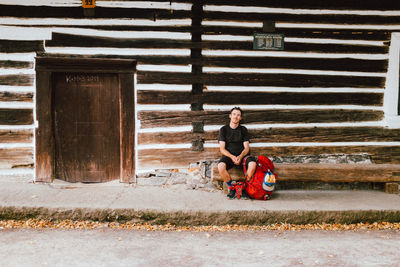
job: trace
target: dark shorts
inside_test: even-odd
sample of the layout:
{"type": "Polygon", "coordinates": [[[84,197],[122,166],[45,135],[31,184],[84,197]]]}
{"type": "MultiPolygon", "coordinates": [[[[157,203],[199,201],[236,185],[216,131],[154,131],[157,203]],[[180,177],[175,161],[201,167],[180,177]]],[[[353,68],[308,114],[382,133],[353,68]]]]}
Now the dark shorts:
{"type": "Polygon", "coordinates": [[[233,167],[237,166],[237,167],[242,169],[243,168],[242,163],[243,163],[243,159],[246,159],[245,165],[246,163],[246,168],[248,168],[248,164],[251,162],[255,162],[257,161],[256,157],[252,156],[248,156],[247,159],[246,157],[246,156],[243,158],[241,163],[239,164],[241,165],[235,165],[232,160],[228,157],[226,156],[222,156],[222,158],[220,158],[219,162],[222,162],[226,164],[226,169],[228,170],[232,168],[233,167]]]}

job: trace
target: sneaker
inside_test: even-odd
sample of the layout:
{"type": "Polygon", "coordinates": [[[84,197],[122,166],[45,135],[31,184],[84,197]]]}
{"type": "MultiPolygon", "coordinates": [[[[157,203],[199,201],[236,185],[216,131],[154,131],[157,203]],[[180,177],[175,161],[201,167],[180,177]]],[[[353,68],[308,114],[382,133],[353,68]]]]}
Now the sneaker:
{"type": "Polygon", "coordinates": [[[229,186],[229,193],[227,195],[228,198],[233,199],[236,197],[236,191],[232,185],[230,188],[229,186]]]}
{"type": "Polygon", "coordinates": [[[250,198],[245,190],[243,190],[241,198],[246,199],[250,199],[250,198]]]}

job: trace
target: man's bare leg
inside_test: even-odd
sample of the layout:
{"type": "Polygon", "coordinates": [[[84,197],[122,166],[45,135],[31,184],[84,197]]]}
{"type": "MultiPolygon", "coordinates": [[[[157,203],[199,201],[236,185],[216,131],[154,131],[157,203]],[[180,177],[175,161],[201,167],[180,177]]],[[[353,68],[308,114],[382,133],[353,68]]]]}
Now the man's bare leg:
{"type": "Polygon", "coordinates": [[[220,175],[224,181],[224,182],[229,183],[227,182],[231,181],[231,177],[229,173],[226,168],[226,164],[222,162],[218,163],[218,170],[220,175]]]}
{"type": "Polygon", "coordinates": [[[246,174],[246,175],[245,179],[248,180],[252,177],[255,172],[257,166],[256,162],[252,161],[253,162],[249,162],[248,167],[246,174]]]}

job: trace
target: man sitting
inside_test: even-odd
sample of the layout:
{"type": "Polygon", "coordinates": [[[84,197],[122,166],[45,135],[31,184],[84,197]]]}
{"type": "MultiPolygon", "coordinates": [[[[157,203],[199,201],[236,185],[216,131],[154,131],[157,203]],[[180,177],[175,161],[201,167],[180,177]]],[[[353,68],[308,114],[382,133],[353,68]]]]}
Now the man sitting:
{"type": "Polygon", "coordinates": [[[229,192],[227,196],[234,199],[236,191],[232,187],[233,182],[229,173],[228,170],[235,166],[238,166],[242,168],[242,161],[246,156],[246,163],[247,172],[244,179],[248,180],[252,177],[256,169],[256,158],[248,155],[250,150],[249,145],[249,136],[247,128],[245,126],[239,125],[242,117],[242,110],[238,107],[232,108],[229,116],[230,120],[230,123],[220,128],[218,140],[219,142],[220,151],[223,155],[218,164],[218,170],[222,178],[227,184],[229,188],[229,192]]]}

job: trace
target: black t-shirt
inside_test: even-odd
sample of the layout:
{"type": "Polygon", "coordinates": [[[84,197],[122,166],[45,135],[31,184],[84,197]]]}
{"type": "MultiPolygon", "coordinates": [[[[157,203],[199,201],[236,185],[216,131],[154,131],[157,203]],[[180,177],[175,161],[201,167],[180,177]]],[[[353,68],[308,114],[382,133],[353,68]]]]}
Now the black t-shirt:
{"type": "Polygon", "coordinates": [[[226,150],[228,150],[232,155],[236,156],[240,155],[244,148],[243,142],[248,141],[249,141],[249,136],[247,128],[245,126],[239,125],[236,129],[232,129],[229,125],[226,125],[220,128],[219,134],[218,141],[224,141],[226,150]]]}

